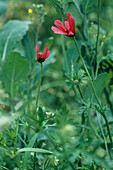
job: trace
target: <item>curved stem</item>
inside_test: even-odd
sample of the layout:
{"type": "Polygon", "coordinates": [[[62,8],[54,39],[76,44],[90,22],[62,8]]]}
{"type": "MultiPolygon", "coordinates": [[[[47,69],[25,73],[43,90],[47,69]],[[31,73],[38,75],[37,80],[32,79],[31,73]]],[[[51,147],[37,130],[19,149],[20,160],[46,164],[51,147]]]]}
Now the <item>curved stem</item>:
{"type": "Polygon", "coordinates": [[[104,110],[98,98],[94,87],[93,82],[90,75],[88,70],[86,66],[80,51],[76,40],[73,36],[73,38],[74,42],[78,51],[79,55],[83,65],[88,77],[89,77],[89,79],[93,92],[98,104],[99,105],[101,110],[100,113],[103,117],[105,121],[107,128],[108,133],[111,144],[112,144],[112,140],[109,128],[108,122],[106,116],[104,112],[104,110]]]}

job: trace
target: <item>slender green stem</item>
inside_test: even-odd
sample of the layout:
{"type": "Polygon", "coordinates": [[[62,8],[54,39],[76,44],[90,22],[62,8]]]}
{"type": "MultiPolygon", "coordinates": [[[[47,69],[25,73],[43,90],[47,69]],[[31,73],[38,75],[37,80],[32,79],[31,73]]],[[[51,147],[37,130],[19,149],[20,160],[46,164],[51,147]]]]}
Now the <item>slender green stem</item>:
{"type": "Polygon", "coordinates": [[[107,142],[102,128],[101,122],[100,122],[98,113],[97,111],[97,115],[100,128],[104,141],[106,150],[108,157],[109,161],[111,157],[111,156],[109,152],[107,142]]]}
{"type": "Polygon", "coordinates": [[[42,79],[42,76],[43,66],[41,62],[41,68],[40,77],[38,89],[36,100],[36,106],[35,111],[35,115],[36,117],[36,112],[38,105],[39,95],[41,83],[42,79]]]}
{"type": "Polygon", "coordinates": [[[78,46],[76,39],[73,37],[74,42],[78,51],[79,55],[83,65],[88,77],[89,77],[89,79],[93,92],[98,104],[99,105],[101,110],[100,114],[102,115],[104,119],[106,124],[109,137],[111,143],[112,145],[112,140],[109,128],[108,122],[105,114],[102,106],[98,98],[94,87],[93,82],[90,75],[88,70],[86,66],[81,53],[78,46]]]}
{"type": "MultiPolygon", "coordinates": [[[[42,77],[43,66],[41,62],[41,67],[40,78],[39,83],[38,90],[36,98],[36,105],[34,117],[37,117],[36,110],[37,112],[38,103],[40,90],[41,85],[42,77]]],[[[34,154],[34,161],[33,166],[33,170],[35,170],[36,160],[36,151],[34,154]]],[[[36,145],[36,141],[34,146],[35,148],[36,145]]]]}
{"type": "Polygon", "coordinates": [[[100,19],[99,17],[100,9],[100,2],[99,1],[101,0],[97,0],[98,2],[97,16],[98,18],[97,25],[98,23],[97,34],[96,44],[95,53],[95,66],[96,74],[95,77],[96,75],[97,77],[98,67],[97,65],[98,65],[97,61],[98,63],[97,59],[98,47],[99,35],[100,25],[100,21],[99,23],[100,19]]]}
{"type": "Polygon", "coordinates": [[[35,170],[36,160],[36,152],[34,152],[34,157],[33,166],[33,170],[35,170]]]}
{"type": "Polygon", "coordinates": [[[83,98],[83,97],[79,84],[77,87],[81,97],[82,100],[83,98]]]}
{"type": "MultiPolygon", "coordinates": [[[[82,120],[81,124],[83,125],[85,122],[85,112],[83,110],[82,115],[82,120]]],[[[77,87],[80,94],[81,99],[83,100],[83,96],[79,85],[77,87]]],[[[85,105],[83,104],[82,104],[83,106],[85,105]]]]}
{"type": "Polygon", "coordinates": [[[17,166],[19,169],[20,170],[21,170],[21,168],[18,161],[17,157],[14,157],[15,162],[17,166]]]}

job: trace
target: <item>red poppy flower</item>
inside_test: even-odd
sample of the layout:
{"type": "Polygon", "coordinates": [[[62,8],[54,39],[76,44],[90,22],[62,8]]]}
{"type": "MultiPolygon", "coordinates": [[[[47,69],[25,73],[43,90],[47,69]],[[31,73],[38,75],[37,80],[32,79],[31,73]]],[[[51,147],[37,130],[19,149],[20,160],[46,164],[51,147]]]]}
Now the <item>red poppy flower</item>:
{"type": "Polygon", "coordinates": [[[50,55],[50,51],[48,51],[48,42],[47,45],[46,49],[45,49],[43,54],[41,53],[39,53],[39,43],[37,43],[36,48],[37,57],[37,61],[41,63],[45,61],[50,55]]]}
{"type": "Polygon", "coordinates": [[[62,22],[58,20],[57,19],[54,23],[57,27],[57,28],[53,26],[52,27],[51,29],[55,32],[53,33],[59,34],[63,34],[67,36],[72,37],[74,36],[76,32],[75,25],[75,21],[73,17],[72,17],[70,13],[67,13],[67,17],[68,21],[65,21],[65,27],[62,22]]]}

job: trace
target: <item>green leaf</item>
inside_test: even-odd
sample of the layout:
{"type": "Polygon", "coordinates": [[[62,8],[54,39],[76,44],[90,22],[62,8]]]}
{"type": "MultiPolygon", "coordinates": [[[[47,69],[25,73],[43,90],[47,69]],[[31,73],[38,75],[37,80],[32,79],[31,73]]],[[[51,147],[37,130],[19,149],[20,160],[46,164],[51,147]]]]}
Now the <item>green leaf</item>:
{"type": "Polygon", "coordinates": [[[34,46],[33,48],[32,42],[29,36],[24,36],[23,41],[22,39],[23,48],[24,46],[25,57],[28,61],[29,66],[29,70],[30,72],[33,66],[33,61],[35,57],[34,50],[34,46]]]}
{"type": "MultiPolygon", "coordinates": [[[[94,80],[93,84],[94,83],[95,90],[98,98],[99,97],[100,97],[101,94],[103,89],[104,89],[105,83],[107,79],[108,75],[107,73],[101,73],[103,74],[99,74],[96,80],[94,80]]],[[[84,93],[84,98],[83,98],[85,102],[86,102],[88,98],[91,98],[89,99],[94,101],[97,99],[95,99],[93,91],[91,86],[90,84],[86,90],[85,95],[84,93]]]]}
{"type": "MultiPolygon", "coordinates": [[[[23,165],[23,169],[26,170],[27,170],[27,162],[30,155],[30,152],[26,152],[24,155],[23,165]]],[[[38,133],[34,135],[31,139],[28,145],[28,149],[29,148],[33,147],[34,144],[39,135],[39,133],[38,133]]]]}
{"type": "Polygon", "coordinates": [[[12,20],[13,21],[8,21],[5,25],[1,34],[0,35],[0,57],[3,62],[7,56],[16,45],[17,42],[23,38],[23,37],[26,33],[29,27],[29,23],[30,25],[31,23],[30,21],[26,21],[12,20]]]}
{"type": "Polygon", "coordinates": [[[85,12],[85,13],[89,13],[92,9],[92,8],[96,7],[94,6],[95,4],[95,0],[90,0],[92,1],[88,0],[82,0],[82,4],[81,2],[82,7],[85,12]]]}
{"type": "Polygon", "coordinates": [[[62,9],[60,2],[57,0],[49,0],[50,2],[55,8],[58,14],[62,16],[64,15],[63,11],[63,7],[62,9]]]}
{"type": "Polygon", "coordinates": [[[25,60],[23,56],[19,56],[21,55],[18,53],[11,53],[7,58],[7,59],[4,65],[3,66],[2,79],[6,89],[9,94],[10,94],[10,95],[12,99],[15,95],[15,94],[17,87],[19,87],[23,80],[24,81],[26,79],[28,71],[28,64],[26,60],[25,60]]]}
{"type": "Polygon", "coordinates": [[[74,17],[76,25],[80,25],[82,22],[83,14],[82,14],[78,3],[69,2],[67,5],[68,6],[64,9],[67,15],[67,12],[72,13],[70,14],[74,17]]]}
{"type": "Polygon", "coordinates": [[[16,155],[17,155],[22,152],[31,152],[44,153],[52,154],[53,153],[49,151],[44,149],[34,148],[21,148],[23,149],[19,149],[16,153],[16,155]]]}
{"type": "MultiPolygon", "coordinates": [[[[70,70],[71,70],[71,67],[74,62],[76,62],[79,56],[78,50],[77,49],[75,45],[76,44],[72,44],[68,49],[66,52],[66,60],[68,61],[64,61],[64,70],[66,70],[68,65],[68,69],[70,70]]],[[[79,49],[81,49],[82,45],[82,43],[80,42],[78,42],[79,49]]]]}
{"type": "Polygon", "coordinates": [[[0,15],[2,15],[6,10],[7,6],[7,2],[5,1],[0,1],[0,15]]]}

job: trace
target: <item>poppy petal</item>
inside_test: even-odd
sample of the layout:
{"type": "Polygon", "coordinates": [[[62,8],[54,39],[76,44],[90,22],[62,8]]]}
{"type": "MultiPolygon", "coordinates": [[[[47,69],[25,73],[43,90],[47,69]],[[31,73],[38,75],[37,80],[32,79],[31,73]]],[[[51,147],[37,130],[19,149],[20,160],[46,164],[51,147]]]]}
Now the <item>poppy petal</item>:
{"type": "Polygon", "coordinates": [[[69,32],[70,28],[68,21],[65,21],[65,27],[68,32],[69,32]]]}
{"type": "Polygon", "coordinates": [[[44,49],[43,57],[45,60],[48,50],[48,44],[47,42],[47,46],[45,50],[44,49]]]}
{"type": "Polygon", "coordinates": [[[45,57],[43,55],[43,58],[44,60],[48,58],[50,55],[50,51],[48,51],[45,57]]]}
{"type": "Polygon", "coordinates": [[[66,31],[66,29],[61,21],[57,20],[53,23],[62,31],[66,31]]]}
{"type": "Polygon", "coordinates": [[[36,48],[36,52],[38,55],[39,51],[39,43],[37,43],[36,48]]]}
{"type": "Polygon", "coordinates": [[[75,25],[75,21],[73,17],[72,17],[70,13],[67,13],[68,22],[70,26],[70,30],[74,33],[76,33],[75,25]]]}
{"type": "Polygon", "coordinates": [[[66,31],[62,31],[57,28],[53,26],[51,28],[54,32],[54,33],[58,34],[62,34],[67,35],[67,32],[66,31]]]}

